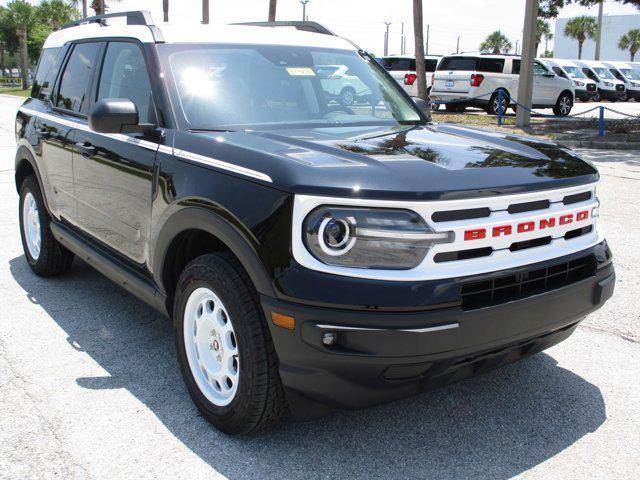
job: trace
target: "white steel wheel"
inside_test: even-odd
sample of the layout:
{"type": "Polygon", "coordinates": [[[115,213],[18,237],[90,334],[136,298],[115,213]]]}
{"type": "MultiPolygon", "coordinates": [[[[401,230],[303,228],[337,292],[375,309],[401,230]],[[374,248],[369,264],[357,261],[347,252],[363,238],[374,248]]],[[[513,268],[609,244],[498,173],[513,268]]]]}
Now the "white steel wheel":
{"type": "Polygon", "coordinates": [[[24,196],[23,203],[23,207],[22,211],[23,217],[23,231],[26,245],[30,255],[35,260],[39,259],[41,247],[41,227],[38,207],[35,198],[31,192],[29,192],[24,196]]]}
{"type": "Polygon", "coordinates": [[[184,313],[183,332],[186,355],[192,375],[200,391],[210,402],[217,406],[226,406],[232,402],[237,391],[240,378],[240,360],[236,336],[231,319],[226,308],[221,300],[210,288],[201,287],[194,290],[187,300],[184,313]]]}

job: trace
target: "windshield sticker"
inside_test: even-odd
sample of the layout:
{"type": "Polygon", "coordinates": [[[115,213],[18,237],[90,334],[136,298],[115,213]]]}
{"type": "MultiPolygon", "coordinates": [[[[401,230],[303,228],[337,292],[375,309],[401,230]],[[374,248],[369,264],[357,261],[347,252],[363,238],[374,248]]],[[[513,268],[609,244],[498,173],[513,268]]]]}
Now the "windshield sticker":
{"type": "Polygon", "coordinates": [[[312,68],[306,67],[286,67],[287,72],[291,76],[315,76],[315,73],[312,68]]]}

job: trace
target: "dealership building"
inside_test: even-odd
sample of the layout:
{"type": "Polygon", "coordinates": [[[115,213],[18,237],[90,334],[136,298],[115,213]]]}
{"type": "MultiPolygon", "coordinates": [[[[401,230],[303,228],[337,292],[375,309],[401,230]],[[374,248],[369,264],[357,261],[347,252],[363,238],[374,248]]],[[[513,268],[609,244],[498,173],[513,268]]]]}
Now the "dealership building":
{"type": "MultiPolygon", "coordinates": [[[[632,29],[640,29],[640,14],[636,15],[621,15],[603,16],[601,51],[600,59],[611,61],[629,61],[630,55],[629,50],[622,50],[618,48],[618,43],[621,36],[632,29]]],[[[556,22],[554,40],[554,58],[577,59],[578,55],[578,41],[564,35],[564,27],[571,18],[559,18],[556,22]]],[[[583,44],[582,60],[593,60],[595,53],[595,41],[588,39],[583,44]]],[[[635,61],[640,61],[640,52],[636,54],[635,61]]]]}

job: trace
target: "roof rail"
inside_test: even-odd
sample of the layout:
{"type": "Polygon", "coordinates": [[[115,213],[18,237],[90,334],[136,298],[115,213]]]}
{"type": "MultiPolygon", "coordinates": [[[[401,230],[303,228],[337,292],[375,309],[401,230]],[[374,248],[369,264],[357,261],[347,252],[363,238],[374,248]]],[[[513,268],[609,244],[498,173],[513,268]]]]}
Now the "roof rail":
{"type": "Polygon", "coordinates": [[[145,11],[137,11],[117,12],[94,16],[77,20],[63,25],[62,29],[69,28],[85,24],[96,23],[102,25],[106,25],[106,19],[122,17],[126,17],[127,21],[127,25],[134,25],[153,26],[155,25],[152,17],[149,11],[143,10],[145,11]]]}
{"type": "Polygon", "coordinates": [[[262,27],[293,27],[298,30],[335,36],[337,35],[324,26],[316,22],[310,21],[275,21],[271,22],[267,21],[259,21],[255,22],[245,22],[235,23],[231,25],[259,26],[262,27]]]}

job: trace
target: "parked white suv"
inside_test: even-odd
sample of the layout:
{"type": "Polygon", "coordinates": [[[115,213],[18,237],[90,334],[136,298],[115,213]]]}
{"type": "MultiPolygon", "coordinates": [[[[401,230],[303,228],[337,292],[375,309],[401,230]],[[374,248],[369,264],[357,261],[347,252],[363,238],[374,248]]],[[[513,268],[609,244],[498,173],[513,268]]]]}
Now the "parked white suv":
{"type": "Polygon", "coordinates": [[[568,60],[548,59],[540,59],[546,66],[550,68],[558,75],[573,81],[575,89],[575,98],[585,102],[592,100],[599,100],[599,95],[596,82],[587,77],[578,66],[568,60]]]}
{"type": "MultiPolygon", "coordinates": [[[[430,95],[432,102],[443,103],[448,111],[461,112],[470,106],[484,108],[489,114],[498,114],[500,93],[502,90],[503,112],[509,104],[515,106],[519,82],[520,60],[519,56],[477,54],[477,55],[462,54],[443,57],[436,70],[430,95]]],[[[573,106],[575,91],[573,82],[557,75],[536,59],[534,66],[533,103],[534,108],[553,108],[554,114],[565,116],[569,114],[573,106]]]]}
{"type": "MultiPolygon", "coordinates": [[[[381,64],[389,73],[404,89],[411,97],[418,97],[417,86],[417,79],[415,57],[404,55],[394,55],[382,57],[378,60],[381,64]]],[[[432,74],[436,69],[440,56],[425,56],[425,62],[427,86],[428,92],[431,87],[431,80],[432,74]]]]}
{"type": "Polygon", "coordinates": [[[636,70],[629,64],[625,62],[602,62],[616,78],[625,84],[627,92],[627,99],[640,100],[640,72],[636,70]]]}
{"type": "Polygon", "coordinates": [[[363,101],[371,94],[371,90],[357,76],[351,75],[347,66],[343,65],[323,65],[315,68],[315,72],[321,82],[322,88],[326,94],[331,95],[343,105],[348,106],[354,105],[357,101],[363,101]]]}
{"type": "Polygon", "coordinates": [[[625,101],[627,95],[625,84],[614,77],[606,66],[600,62],[594,61],[574,60],[574,63],[580,67],[585,75],[597,83],[600,98],[612,101],[625,101]]]}

